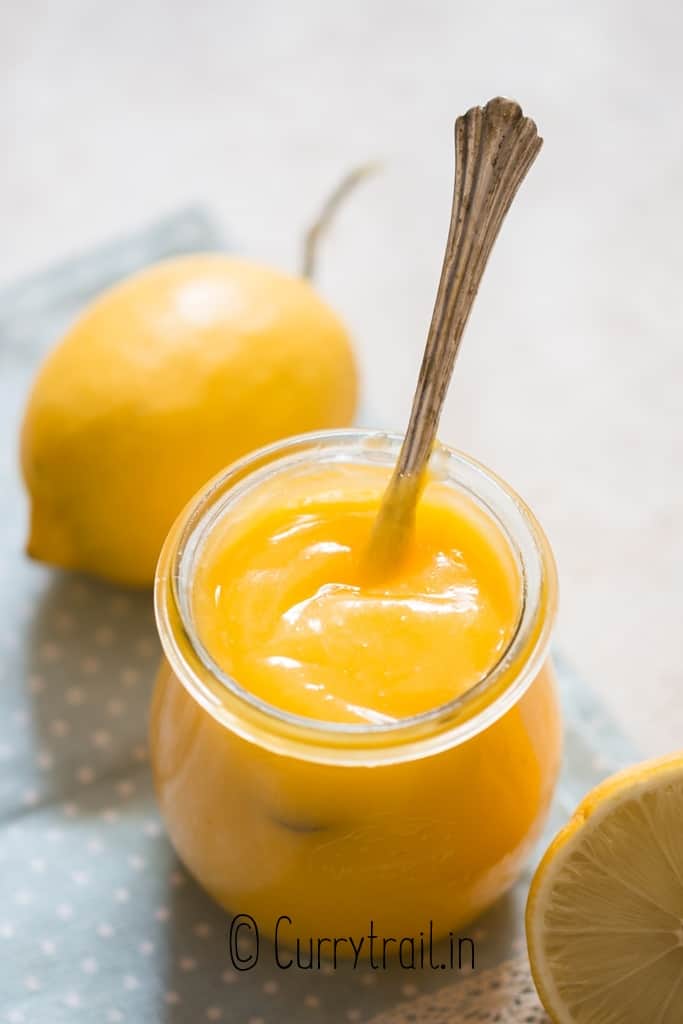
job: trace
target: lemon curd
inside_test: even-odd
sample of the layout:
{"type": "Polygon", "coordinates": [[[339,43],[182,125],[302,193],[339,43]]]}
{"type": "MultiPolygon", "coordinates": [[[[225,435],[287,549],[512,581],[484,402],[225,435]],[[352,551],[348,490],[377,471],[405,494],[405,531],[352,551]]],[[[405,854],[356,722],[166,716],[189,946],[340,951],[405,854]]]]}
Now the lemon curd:
{"type": "Polygon", "coordinates": [[[157,613],[165,654],[151,710],[152,759],[160,805],[177,852],[197,878],[226,909],[251,914],[267,934],[281,915],[289,915],[304,934],[335,937],[364,931],[371,920],[384,935],[444,934],[474,917],[513,883],[542,824],[555,783],[560,745],[560,725],[552,674],[545,657],[555,601],[553,561],[539,527],[522,502],[484,468],[444,448],[434,455],[407,552],[380,582],[366,575],[367,544],[399,440],[347,432],[298,439],[264,450],[228,471],[187,509],[167,540],[157,575],[157,613]]]}
{"type": "Polygon", "coordinates": [[[496,663],[509,642],[518,618],[520,583],[510,551],[498,529],[472,502],[443,484],[429,483],[418,507],[414,534],[406,555],[385,580],[372,584],[365,571],[365,554],[388,473],[382,468],[344,464],[314,468],[266,483],[231,516],[218,523],[204,546],[193,586],[192,598],[198,637],[215,662],[257,696],[286,711],[324,721],[389,722],[431,710],[466,692],[496,663]]]}

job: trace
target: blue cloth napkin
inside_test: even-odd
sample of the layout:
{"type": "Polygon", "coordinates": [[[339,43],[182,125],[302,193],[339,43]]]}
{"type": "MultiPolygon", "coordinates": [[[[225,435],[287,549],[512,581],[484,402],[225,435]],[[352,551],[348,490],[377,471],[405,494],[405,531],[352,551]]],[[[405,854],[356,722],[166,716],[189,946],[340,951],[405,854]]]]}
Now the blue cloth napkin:
{"type": "MultiPolygon", "coordinates": [[[[24,401],[39,359],[88,299],[116,280],[150,262],[182,252],[222,248],[220,233],[202,210],[189,210],[0,292],[0,565],[0,1020],[13,1024],[58,1024],[64,1020],[97,1024],[218,1021],[263,1024],[291,1021],[363,1022],[398,1005],[404,1006],[445,985],[439,971],[323,969],[319,971],[280,970],[266,954],[253,970],[240,972],[231,966],[226,937],[229,918],[202,893],[176,860],[157,813],[150,780],[146,732],[147,710],[159,654],[149,594],[128,593],[31,563],[22,555],[28,514],[17,471],[17,436],[24,401]]],[[[565,767],[548,832],[557,826],[598,779],[633,756],[584,685],[559,661],[567,729],[565,767]]],[[[475,977],[520,949],[526,876],[514,891],[470,930],[476,945],[475,977]]]]}

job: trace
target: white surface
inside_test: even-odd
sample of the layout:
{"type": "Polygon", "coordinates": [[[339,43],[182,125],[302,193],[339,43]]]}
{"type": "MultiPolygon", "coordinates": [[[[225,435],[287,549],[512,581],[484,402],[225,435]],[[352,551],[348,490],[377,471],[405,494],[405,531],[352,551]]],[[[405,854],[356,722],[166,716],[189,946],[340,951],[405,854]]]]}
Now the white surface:
{"type": "Polygon", "coordinates": [[[547,143],[503,231],[480,294],[445,414],[441,438],[478,456],[508,479],[528,499],[547,528],[558,557],[563,588],[558,640],[646,753],[680,747],[683,730],[683,401],[683,306],[681,302],[683,189],[681,9],[677,3],[608,0],[536,4],[345,0],[345,4],[144,0],[124,5],[71,0],[7,0],[0,13],[0,64],[5,82],[0,94],[0,280],[7,280],[196,199],[207,202],[251,256],[295,269],[303,227],[328,189],[348,166],[373,156],[386,160],[385,171],[355,195],[325,248],[319,286],[353,327],[369,405],[382,425],[403,426],[438,276],[449,210],[452,173],[453,115],[498,93],[514,95],[537,120],[547,143]]]}

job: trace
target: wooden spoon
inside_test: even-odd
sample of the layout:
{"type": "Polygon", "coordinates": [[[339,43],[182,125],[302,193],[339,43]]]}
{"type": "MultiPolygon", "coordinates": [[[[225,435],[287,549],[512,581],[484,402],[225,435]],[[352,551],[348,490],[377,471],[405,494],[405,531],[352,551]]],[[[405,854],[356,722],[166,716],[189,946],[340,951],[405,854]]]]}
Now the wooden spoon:
{"type": "Polygon", "coordinates": [[[382,576],[399,561],[412,531],[416,509],[462,335],[490,253],[505,216],[518,189],[542,145],[534,121],[524,116],[518,103],[499,96],[457,118],[455,125],[455,181],[449,233],[436,299],[408,425],[397,463],[381,504],[365,560],[369,575],[382,576]]]}

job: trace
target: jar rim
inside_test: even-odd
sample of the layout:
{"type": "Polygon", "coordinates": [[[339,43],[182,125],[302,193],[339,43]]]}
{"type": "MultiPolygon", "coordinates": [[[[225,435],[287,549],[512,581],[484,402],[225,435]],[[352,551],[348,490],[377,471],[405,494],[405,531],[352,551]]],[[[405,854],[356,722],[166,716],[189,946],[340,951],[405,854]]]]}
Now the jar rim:
{"type": "Polygon", "coordinates": [[[531,510],[506,483],[476,460],[446,445],[436,445],[430,461],[430,476],[463,491],[490,515],[510,545],[520,568],[520,610],[516,626],[498,660],[464,693],[442,705],[391,722],[369,723],[323,721],[290,712],[254,695],[220,667],[201,643],[192,619],[189,595],[195,558],[210,529],[247,490],[295,466],[317,463],[361,462],[392,467],[403,439],[395,433],[354,428],[300,434],[258,449],[227,467],[189,502],[167,537],[158,563],[155,582],[155,617],[164,653],[178,679],[194,699],[222,723],[245,738],[281,751],[295,743],[304,757],[332,763],[404,760],[459,744],[483,731],[518,701],[533,680],[546,657],[555,613],[557,586],[555,564],[547,539],[531,510]]]}

